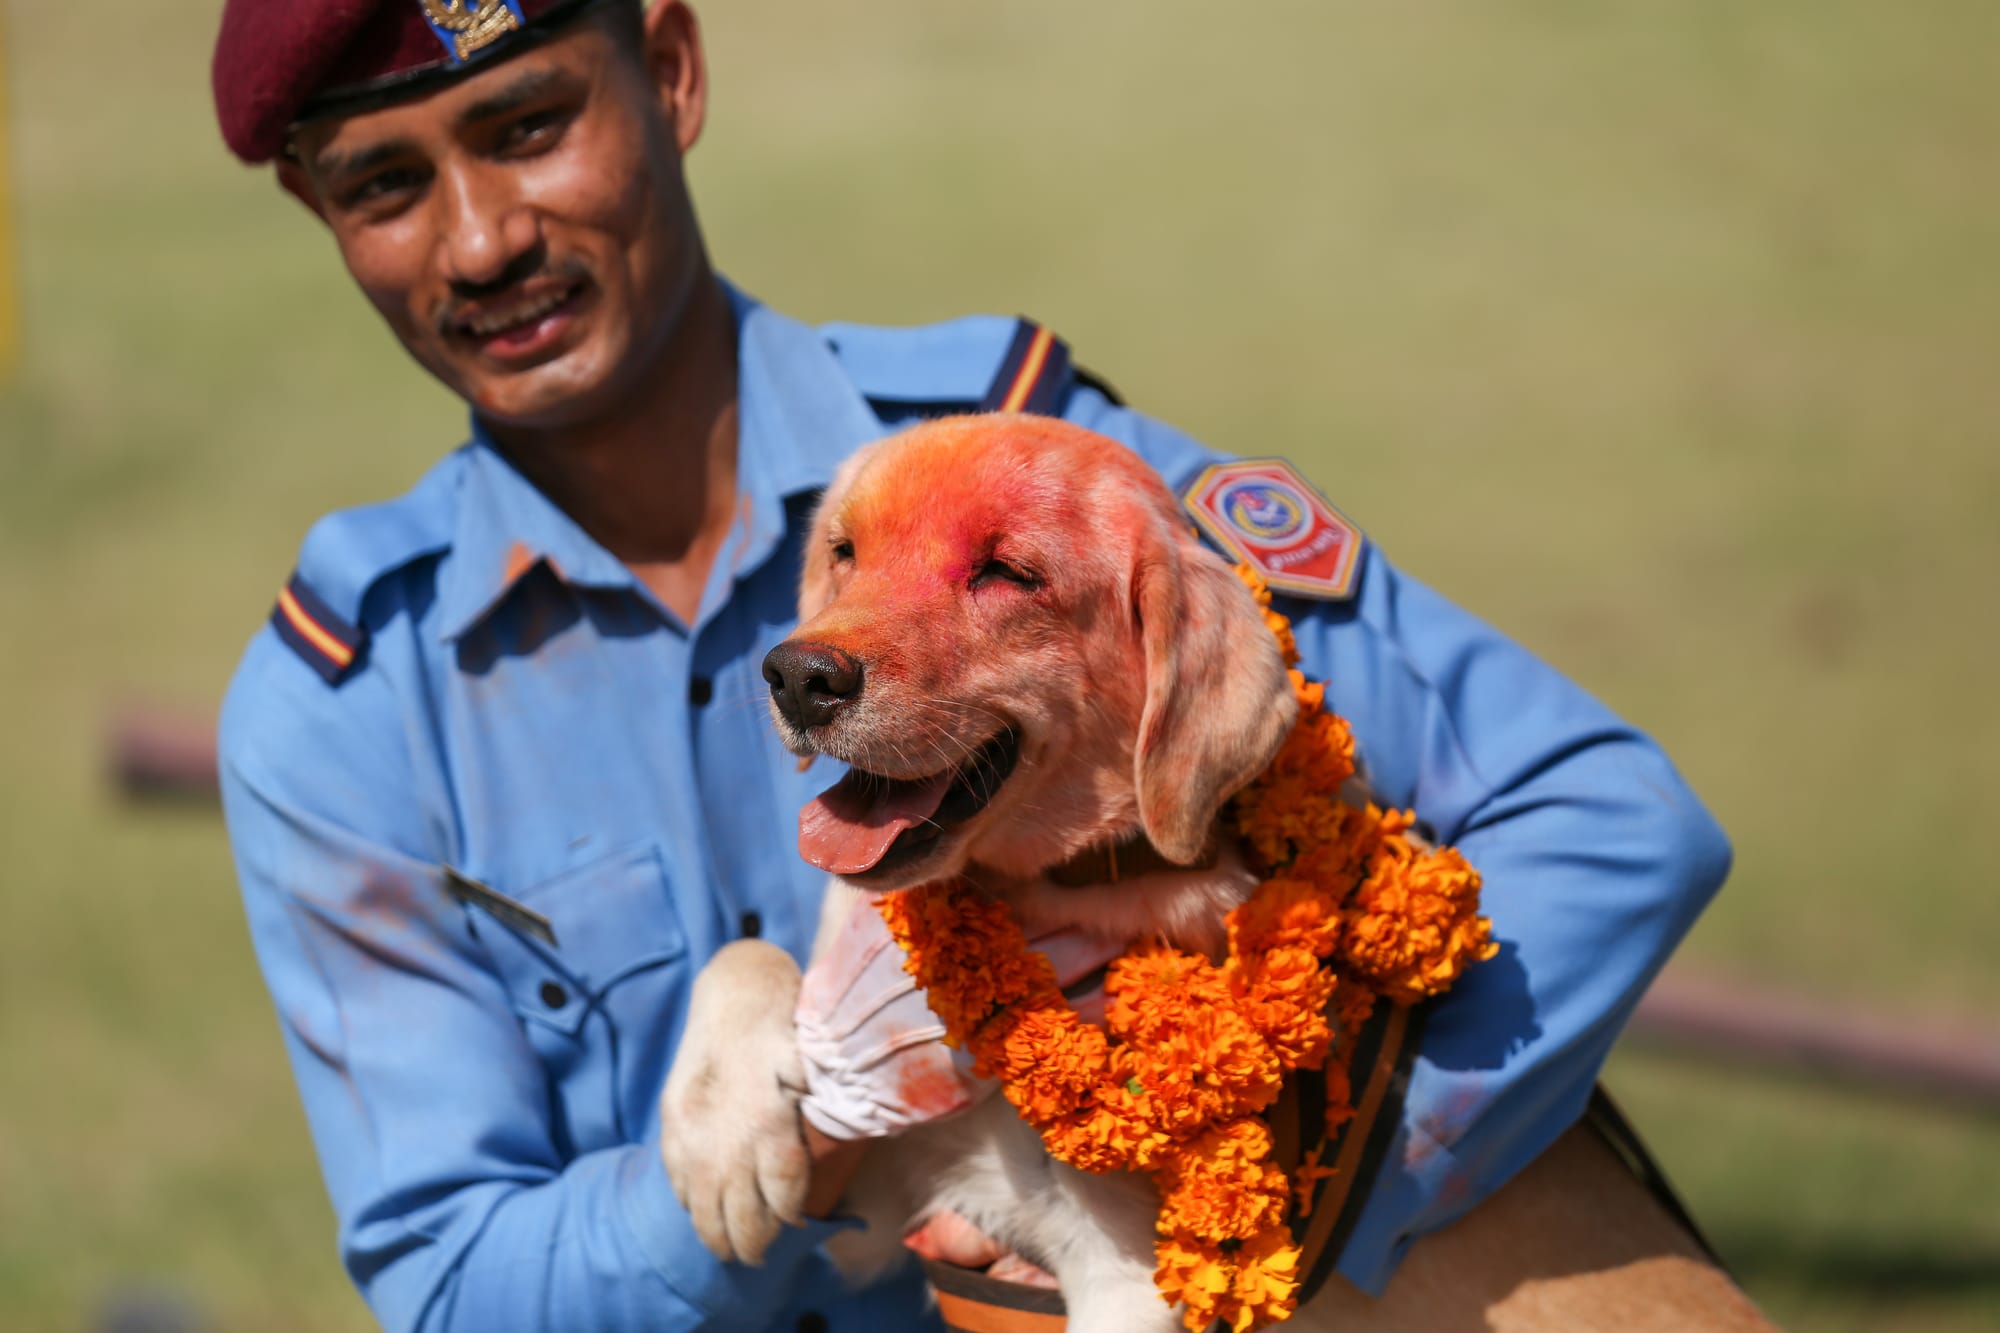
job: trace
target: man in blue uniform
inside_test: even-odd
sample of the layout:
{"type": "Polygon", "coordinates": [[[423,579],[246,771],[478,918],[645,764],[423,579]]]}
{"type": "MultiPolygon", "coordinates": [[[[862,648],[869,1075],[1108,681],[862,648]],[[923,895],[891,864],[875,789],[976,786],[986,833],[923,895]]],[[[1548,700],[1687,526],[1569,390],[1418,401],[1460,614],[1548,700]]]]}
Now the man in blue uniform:
{"type": "MultiPolygon", "coordinates": [[[[471,437],[403,497],[318,522],[232,685],[220,736],[225,800],[249,918],[338,1215],[344,1261],[382,1321],[395,1330],[913,1329],[933,1326],[914,1275],[844,1291],[820,1252],[833,1221],[789,1228],[757,1270],[716,1261],[698,1241],[661,1168],[657,1105],[696,970],[728,940],[757,934],[804,953],[823,884],[791,846],[797,809],[838,774],[797,768],[765,720],[760,661],[791,627],[801,534],[815,495],[853,448],[924,414],[1005,407],[1062,415],[1124,441],[1182,487],[1221,456],[1132,410],[1072,367],[1061,341],[1023,321],[977,317],[914,330],[803,326],[721,281],[709,267],[681,165],[702,129],[706,73],[693,14],[674,0],[336,0],[228,0],[213,72],[224,137],[245,160],[263,163],[326,224],[356,282],[413,357],[471,406],[471,437]]],[[[1378,1291],[1411,1241],[1476,1205],[1577,1119],[1606,1050],[1646,984],[1724,877],[1727,843],[1656,747],[1518,648],[1361,548],[1340,576],[1291,604],[1306,662],[1354,725],[1374,784],[1479,864],[1502,953],[1432,1008],[1371,1180],[1348,1197],[1338,1269],[1378,1291]]]]}

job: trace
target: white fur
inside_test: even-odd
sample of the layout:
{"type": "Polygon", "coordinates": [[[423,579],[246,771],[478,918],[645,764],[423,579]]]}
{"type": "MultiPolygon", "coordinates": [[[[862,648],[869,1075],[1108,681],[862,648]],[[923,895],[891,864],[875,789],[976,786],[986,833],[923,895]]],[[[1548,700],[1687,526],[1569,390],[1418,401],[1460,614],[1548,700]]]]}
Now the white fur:
{"type": "MultiPolygon", "coordinates": [[[[828,1253],[846,1277],[860,1285],[910,1260],[900,1238],[922,1218],[948,1209],[1055,1275],[1063,1293],[1072,1333],[1165,1333],[1180,1326],[1178,1314],[1161,1300],[1153,1280],[1157,1196],[1147,1178],[1133,1173],[1086,1174],[1055,1161],[1002,1097],[994,1096],[958,1117],[919,1128],[871,1151],[842,1198],[842,1210],[866,1223],[829,1241],[828,1253]]],[[[663,1111],[663,1148],[670,1176],[702,1239],[719,1257],[758,1263],[783,1221],[795,1220],[811,1169],[798,1138],[796,1105],[804,1089],[788,1032],[800,974],[787,955],[759,941],[741,941],[721,951],[699,976],[686,1036],[668,1081],[663,1111]],[[785,1036],[779,1039],[774,1021],[782,1011],[785,1036]]],[[[1239,861],[1230,856],[1212,870],[1168,872],[1078,891],[1039,882],[1009,886],[1033,932],[1066,924],[1120,939],[1157,932],[1188,948],[1208,950],[1221,942],[1220,919],[1255,883],[1239,861]]],[[[861,895],[835,880],[822,911],[820,944],[861,895]]]]}

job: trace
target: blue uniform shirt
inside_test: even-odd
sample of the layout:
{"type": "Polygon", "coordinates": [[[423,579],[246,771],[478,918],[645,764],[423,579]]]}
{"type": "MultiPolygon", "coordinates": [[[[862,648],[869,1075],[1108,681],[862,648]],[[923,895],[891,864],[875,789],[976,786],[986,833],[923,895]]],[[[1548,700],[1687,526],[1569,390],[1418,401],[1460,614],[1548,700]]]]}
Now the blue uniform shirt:
{"type": "MultiPolygon", "coordinates": [[[[680,623],[615,559],[517,473],[478,431],[400,500],[328,516],[311,530],[273,625],[254,638],[230,691],[220,733],[225,803],[253,939],[276,1005],[336,1211],[345,1264],[390,1330],[789,1330],[814,1311],[834,1330],[933,1329],[913,1271],[859,1293],[844,1290],[819,1249],[834,1223],[788,1230],[760,1270],[719,1263],[700,1245],[660,1166],[657,1101],[697,970],[722,944],[751,932],[804,955],[825,880],[795,853],[796,811],[839,773],[829,760],[801,772],[768,723],[760,660],[792,628],[800,542],[813,500],[847,452],[917,416],[1003,404],[1060,414],[1126,442],[1179,488],[1220,455],[1116,403],[1025,322],[981,317],[915,330],[804,326],[738,295],[741,508],[692,624],[680,623]],[[446,865],[547,917],[554,947],[450,891],[446,865]]],[[[1350,1280],[1377,1292],[1410,1240],[1476,1204],[1577,1119],[1601,1061],[1640,993],[1724,877],[1728,844],[1657,748],[1529,654],[1398,572],[1370,548],[1350,604],[1289,603],[1306,666],[1352,723],[1376,790],[1461,847],[1482,872],[1501,955],[1473,969],[1429,1015],[1397,1130],[1338,1261],[1350,1280]]]]}

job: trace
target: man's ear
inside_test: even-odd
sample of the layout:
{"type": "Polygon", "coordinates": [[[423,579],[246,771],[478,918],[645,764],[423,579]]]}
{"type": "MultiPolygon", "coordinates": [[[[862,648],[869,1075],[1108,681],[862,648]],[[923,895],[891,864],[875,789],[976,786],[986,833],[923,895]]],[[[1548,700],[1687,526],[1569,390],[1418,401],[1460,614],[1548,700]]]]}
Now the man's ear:
{"type": "Polygon", "coordinates": [[[1223,803],[1267,767],[1296,719],[1298,706],[1278,648],[1245,584],[1220,560],[1186,534],[1159,536],[1136,560],[1133,597],[1144,656],[1146,690],[1135,760],[1135,783],[1143,828],[1156,848],[1169,860],[1186,866],[1201,858],[1223,803]]]}
{"type": "Polygon", "coordinates": [[[288,156],[281,156],[277,159],[275,168],[278,182],[282,187],[324,223],[325,219],[324,212],[304,167],[295,159],[288,156]]]}
{"type": "Polygon", "coordinates": [[[683,0],[657,0],[644,16],[644,56],[664,108],[672,119],[678,150],[685,155],[698,140],[705,121],[707,79],[705,59],[697,17],[683,0]]]}

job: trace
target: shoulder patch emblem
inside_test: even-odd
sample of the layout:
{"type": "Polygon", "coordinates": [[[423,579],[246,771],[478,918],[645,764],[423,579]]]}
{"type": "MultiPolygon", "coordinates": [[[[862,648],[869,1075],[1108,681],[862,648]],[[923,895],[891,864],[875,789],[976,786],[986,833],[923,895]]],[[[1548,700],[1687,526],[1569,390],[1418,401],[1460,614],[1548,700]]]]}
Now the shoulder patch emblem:
{"type": "Polygon", "coordinates": [[[329,684],[337,683],[355,662],[366,638],[364,632],[335,615],[296,572],[280,590],[270,621],[280,638],[329,684]]]}
{"type": "Polygon", "coordinates": [[[1211,465],[1184,492],[1183,499],[1199,527],[1226,552],[1255,569],[1272,588],[1297,595],[1336,602],[1352,597],[1363,540],[1361,532],[1343,516],[1285,460],[1266,457],[1211,465]]]}
{"type": "Polygon", "coordinates": [[[1022,412],[1051,415],[1059,409],[1064,389],[1070,377],[1070,355],[1066,344],[1048,329],[1026,319],[1021,319],[1003,361],[979,407],[983,411],[1022,412]]]}

